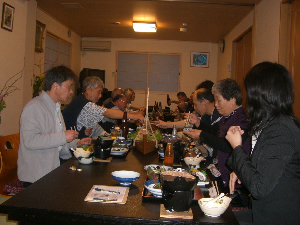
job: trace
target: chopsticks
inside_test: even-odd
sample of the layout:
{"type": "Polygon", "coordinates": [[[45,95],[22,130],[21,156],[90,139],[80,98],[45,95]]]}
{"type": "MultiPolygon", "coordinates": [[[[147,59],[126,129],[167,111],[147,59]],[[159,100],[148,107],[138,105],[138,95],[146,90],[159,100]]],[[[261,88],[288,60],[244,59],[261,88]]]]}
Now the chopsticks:
{"type": "MultiPolygon", "coordinates": [[[[74,130],[77,131],[76,128],[76,126],[74,126],[74,130]]],[[[70,128],[72,130],[73,130],[71,126],[70,128]]]]}
{"type": "Polygon", "coordinates": [[[185,127],[188,127],[190,122],[190,112],[189,110],[189,115],[188,115],[185,123],[185,127]]]}

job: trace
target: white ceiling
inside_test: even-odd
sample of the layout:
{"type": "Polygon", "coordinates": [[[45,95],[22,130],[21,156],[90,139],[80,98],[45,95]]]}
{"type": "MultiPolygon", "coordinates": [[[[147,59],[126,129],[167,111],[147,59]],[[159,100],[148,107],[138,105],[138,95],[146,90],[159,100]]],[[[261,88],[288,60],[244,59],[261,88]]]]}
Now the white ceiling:
{"type": "Polygon", "coordinates": [[[140,0],[136,1],[132,0],[37,0],[37,4],[40,9],[58,20],[82,37],[124,38],[149,39],[212,42],[217,43],[237,25],[261,0],[163,0],[140,0]],[[157,33],[135,33],[132,28],[132,21],[144,21],[151,22],[156,21],[157,25],[157,33]],[[187,32],[180,32],[180,27],[183,27],[183,23],[187,23],[187,32]],[[112,22],[120,22],[119,26],[112,22]]]}

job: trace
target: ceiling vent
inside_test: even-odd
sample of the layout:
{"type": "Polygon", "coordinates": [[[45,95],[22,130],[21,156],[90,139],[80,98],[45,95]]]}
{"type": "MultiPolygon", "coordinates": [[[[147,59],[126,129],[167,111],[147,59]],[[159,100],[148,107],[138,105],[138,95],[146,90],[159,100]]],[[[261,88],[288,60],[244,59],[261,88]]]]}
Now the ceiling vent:
{"type": "Polygon", "coordinates": [[[86,40],[82,40],[81,43],[81,50],[84,51],[96,51],[107,52],[111,52],[111,42],[109,41],[96,41],[86,40]]]}

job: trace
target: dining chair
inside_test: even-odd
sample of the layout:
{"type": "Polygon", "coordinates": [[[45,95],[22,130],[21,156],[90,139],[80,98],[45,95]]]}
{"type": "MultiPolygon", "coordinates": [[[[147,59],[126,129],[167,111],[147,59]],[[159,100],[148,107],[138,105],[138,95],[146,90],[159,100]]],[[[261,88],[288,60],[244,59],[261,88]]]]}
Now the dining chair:
{"type": "Polygon", "coordinates": [[[10,193],[16,193],[24,189],[22,185],[22,182],[18,181],[17,172],[17,160],[20,137],[19,133],[15,134],[0,137],[0,195],[6,196],[10,196],[10,193]]]}

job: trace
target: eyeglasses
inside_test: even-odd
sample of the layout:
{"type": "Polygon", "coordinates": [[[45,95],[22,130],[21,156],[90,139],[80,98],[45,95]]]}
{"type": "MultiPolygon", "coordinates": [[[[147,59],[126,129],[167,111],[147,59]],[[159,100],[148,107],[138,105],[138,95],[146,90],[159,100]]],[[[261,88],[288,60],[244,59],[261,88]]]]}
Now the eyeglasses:
{"type": "Polygon", "coordinates": [[[127,104],[127,102],[121,99],[120,100],[120,101],[127,104]]]}

